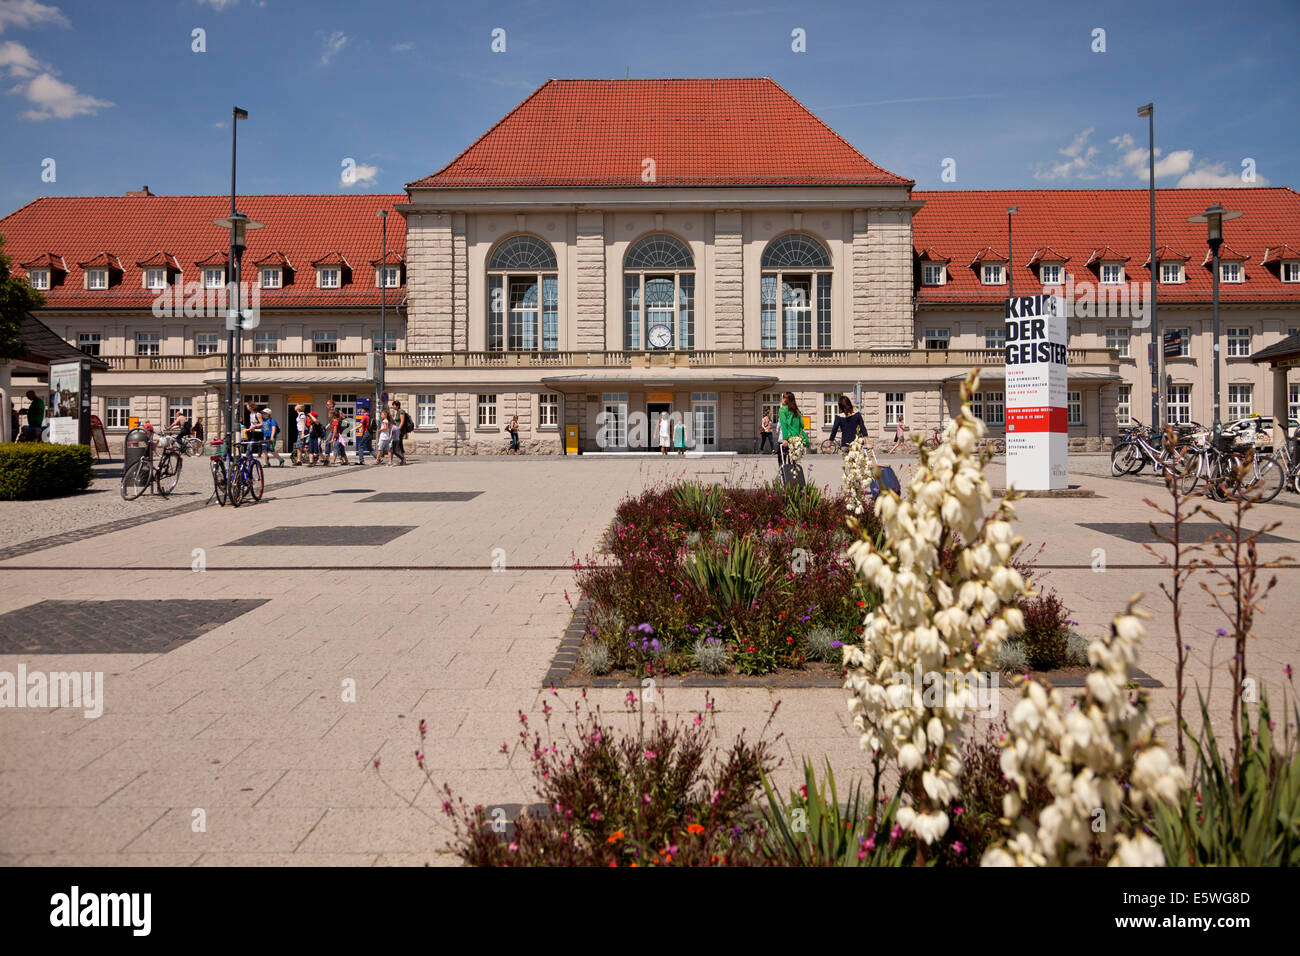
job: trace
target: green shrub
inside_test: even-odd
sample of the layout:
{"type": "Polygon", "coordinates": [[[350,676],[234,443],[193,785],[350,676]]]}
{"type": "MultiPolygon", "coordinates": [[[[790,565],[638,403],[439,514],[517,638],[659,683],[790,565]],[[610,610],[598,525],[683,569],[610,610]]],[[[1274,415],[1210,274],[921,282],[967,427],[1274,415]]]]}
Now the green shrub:
{"type": "Polygon", "coordinates": [[[846,641],[846,635],[831,628],[816,628],[807,633],[807,655],[809,659],[832,663],[841,663],[843,659],[843,646],[846,641]]]}
{"type": "Polygon", "coordinates": [[[581,658],[585,667],[594,675],[602,675],[608,673],[611,667],[609,649],[605,644],[585,644],[581,649],[581,658]]]}
{"type": "Polygon", "coordinates": [[[73,494],[88,488],[92,477],[92,461],[90,447],[80,445],[67,445],[33,442],[0,444],[0,500],[12,500],[50,498],[73,494]]]}
{"type": "Polygon", "coordinates": [[[729,663],[729,655],[725,646],[719,641],[712,638],[696,640],[693,650],[693,661],[696,667],[710,674],[721,674],[727,671],[729,663]]]}
{"type": "Polygon", "coordinates": [[[1024,616],[1025,628],[1017,639],[1023,649],[1029,665],[1036,670],[1052,670],[1067,666],[1068,658],[1069,613],[1056,593],[1049,591],[1020,601],[1020,608],[1024,616]]]}

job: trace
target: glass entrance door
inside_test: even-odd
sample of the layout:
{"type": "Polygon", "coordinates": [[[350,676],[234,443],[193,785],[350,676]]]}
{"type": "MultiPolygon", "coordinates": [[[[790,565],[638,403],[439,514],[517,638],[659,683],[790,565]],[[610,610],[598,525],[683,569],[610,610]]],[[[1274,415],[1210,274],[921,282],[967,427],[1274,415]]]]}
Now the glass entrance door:
{"type": "Polygon", "coordinates": [[[694,449],[698,451],[717,451],[717,393],[692,393],[692,417],[694,425],[694,449]]]}

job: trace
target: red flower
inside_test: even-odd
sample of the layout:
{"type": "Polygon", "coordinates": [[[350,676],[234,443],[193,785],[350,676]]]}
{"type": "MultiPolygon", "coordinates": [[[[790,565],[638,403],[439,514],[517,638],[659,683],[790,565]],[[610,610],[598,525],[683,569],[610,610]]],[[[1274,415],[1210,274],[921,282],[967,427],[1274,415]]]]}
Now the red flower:
{"type": "Polygon", "coordinates": [[[791,636],[787,636],[786,640],[787,644],[793,644],[795,639],[791,636]]]}

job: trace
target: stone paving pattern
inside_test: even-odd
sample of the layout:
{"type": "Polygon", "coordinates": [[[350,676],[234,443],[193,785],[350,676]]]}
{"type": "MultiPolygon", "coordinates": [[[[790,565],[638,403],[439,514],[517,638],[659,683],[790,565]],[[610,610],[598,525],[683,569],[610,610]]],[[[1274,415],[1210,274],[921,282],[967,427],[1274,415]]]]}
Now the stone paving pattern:
{"type": "MultiPolygon", "coordinates": [[[[0,864],[151,865],[317,865],[454,864],[439,808],[443,795],[416,766],[417,720],[429,720],[426,761],[433,783],[488,806],[535,803],[525,754],[499,752],[517,740],[519,712],[572,703],[579,691],[541,687],[572,613],[574,557],[592,553],[619,500],[652,484],[691,476],[752,482],[772,475],[773,462],[582,458],[451,459],[368,472],[358,486],[357,467],[322,473],[317,481],[282,489],[255,507],[182,511],[162,519],[0,561],[0,615],[45,600],[264,599],[266,603],[166,653],[0,654],[0,670],[104,670],[105,714],[93,720],[74,709],[0,709],[0,864]],[[363,522],[414,528],[380,546],[233,548],[229,543],[270,528],[363,522]],[[483,490],[484,494],[463,502],[357,502],[364,493],[483,490]],[[207,571],[191,571],[195,548],[205,550],[207,571]],[[498,547],[506,556],[504,569],[490,570],[498,547]]],[[[1097,498],[1019,501],[1020,531],[1041,553],[1041,584],[1058,590],[1085,634],[1099,634],[1135,591],[1156,614],[1139,665],[1167,686],[1151,692],[1161,713],[1172,714],[1173,636],[1159,585],[1166,577],[1142,545],[1081,527],[1079,523],[1144,522],[1155,515],[1140,499],[1163,493],[1157,480],[1106,478],[1104,460],[1080,459],[1076,481],[1096,490],[1097,498]],[[1097,548],[1119,570],[1093,571],[1097,548]]],[[[760,728],[778,699],[782,787],[795,784],[802,759],[829,760],[842,782],[866,767],[839,688],[772,690],[760,687],[713,690],[720,739],[760,728]]],[[[1300,573],[1289,567],[1266,604],[1249,655],[1251,671],[1275,700],[1281,697],[1284,665],[1295,664],[1300,573]]],[[[1194,587],[1184,612],[1184,637],[1192,653],[1191,682],[1205,687],[1214,661],[1213,720],[1226,722],[1231,706],[1223,664],[1232,650],[1214,634],[1221,621],[1194,587]]],[[[658,707],[684,715],[703,707],[704,690],[666,690],[658,707]]],[[[838,484],[839,461],[814,457],[806,463],[810,481],[838,484]]],[[[1294,537],[1294,499],[1259,509],[1294,537]]],[[[627,691],[596,688],[587,699],[617,716],[627,691]]],[[[1300,557],[1300,544],[1265,543],[1261,555],[1300,557]]],[[[60,508],[52,503],[28,503],[28,516],[60,508]]],[[[995,487],[1004,479],[996,464],[988,476],[995,487]]]]}

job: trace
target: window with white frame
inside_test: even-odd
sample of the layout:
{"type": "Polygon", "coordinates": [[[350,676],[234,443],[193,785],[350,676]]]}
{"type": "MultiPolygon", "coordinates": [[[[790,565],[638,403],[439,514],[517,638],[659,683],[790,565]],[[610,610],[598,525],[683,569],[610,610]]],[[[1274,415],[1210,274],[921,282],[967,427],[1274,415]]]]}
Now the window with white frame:
{"type": "Polygon", "coordinates": [[[931,350],[946,350],[949,346],[950,330],[946,329],[935,329],[931,328],[924,331],[924,338],[925,348],[931,350]]]}
{"type": "MultiPolygon", "coordinates": [[[[533,235],[515,235],[504,240],[491,254],[488,262],[487,351],[532,351],[543,350],[558,350],[558,291],[557,258],[550,244],[533,235]]],[[[642,338],[628,339],[625,319],[625,349],[641,349],[642,338]]]]}
{"type": "Polygon", "coordinates": [[[928,286],[940,286],[945,284],[946,280],[946,264],[942,263],[924,263],[922,269],[922,284],[928,286]]]}
{"type": "Polygon", "coordinates": [[[760,419],[762,414],[768,415],[774,424],[778,421],[779,410],[781,403],[781,393],[777,392],[762,393],[761,398],[761,412],[760,419]]]}
{"type": "Polygon", "coordinates": [[[1191,385],[1172,384],[1167,389],[1167,401],[1168,418],[1171,424],[1188,424],[1191,420],[1191,385]]]}
{"type": "Polygon", "coordinates": [[[152,332],[137,332],[136,337],[136,355],[141,356],[155,356],[160,354],[160,333],[152,332]]]}
{"type": "Polygon", "coordinates": [[[1166,331],[1181,333],[1181,341],[1179,357],[1188,357],[1190,353],[1190,328],[1185,327],[1181,328],[1172,328],[1166,331]]]}
{"type": "Polygon", "coordinates": [[[1082,393],[1079,391],[1069,391],[1067,394],[1067,424],[1072,425],[1083,425],[1083,412],[1082,393]]]}
{"type": "Polygon", "coordinates": [[[538,425],[542,428],[554,428],[559,426],[559,394],[541,394],[538,399],[538,425]]]}
{"type": "Polygon", "coordinates": [[[263,289],[281,289],[283,283],[282,268],[278,267],[264,267],[259,270],[260,286],[263,289]]]}
{"type": "Polygon", "coordinates": [[[1228,327],[1227,332],[1227,357],[1243,357],[1250,355],[1251,331],[1250,327],[1228,327]]]}
{"type": "Polygon", "coordinates": [[[981,271],[981,280],[983,285],[998,285],[1005,284],[1005,276],[1003,264],[998,263],[983,263],[981,271]]]}
{"type": "Polygon", "coordinates": [[[206,289],[219,289],[225,286],[225,268],[204,268],[202,273],[203,281],[203,287],[206,289]]]}
{"type": "Polygon", "coordinates": [[[1004,392],[981,392],[972,394],[971,408],[974,415],[984,421],[986,425],[1003,425],[1005,420],[1005,403],[1004,392]]]}
{"type": "Polygon", "coordinates": [[[1224,283],[1239,283],[1243,281],[1243,270],[1240,262],[1220,262],[1220,281],[1224,283]]]}
{"type": "Polygon", "coordinates": [[[50,287],[50,271],[46,269],[31,270],[28,274],[28,283],[31,288],[38,290],[48,290],[50,287]]]}
{"type": "Polygon", "coordinates": [[[1228,389],[1228,418],[1232,420],[1249,417],[1253,411],[1253,387],[1249,384],[1229,384],[1228,389]]]}
{"type": "Polygon", "coordinates": [[[493,427],[497,426],[497,394],[477,394],[477,428],[493,427]]]}
{"type": "Polygon", "coordinates": [[[200,332],[195,334],[195,355],[202,355],[217,354],[219,346],[219,334],[214,332],[200,332]]]}
{"type": "Polygon", "coordinates": [[[397,351],[398,343],[398,334],[397,330],[385,330],[384,336],[382,340],[379,331],[372,334],[372,349],[375,351],[381,351],[393,352],[397,351]]]}
{"type": "Polygon", "coordinates": [[[1117,390],[1117,398],[1116,413],[1117,425],[1126,426],[1132,422],[1132,386],[1128,384],[1120,384],[1117,390]]]}
{"type": "Polygon", "coordinates": [[[1288,387],[1288,417],[1292,420],[1300,420],[1300,383],[1291,383],[1288,387]]]}
{"type": "MultiPolygon", "coordinates": [[[[603,438],[603,448],[622,448],[627,446],[627,423],[628,393],[602,393],[602,412],[598,419],[598,432],[603,438]]],[[[600,436],[598,442],[602,441],[600,436]]]]}
{"type": "Polygon", "coordinates": [[[1040,283],[1045,286],[1053,286],[1061,284],[1062,265],[1058,264],[1041,263],[1039,267],[1040,283]]]}
{"type": "Polygon", "coordinates": [[[1124,272],[1122,264],[1116,263],[1103,263],[1100,270],[1101,283],[1108,285],[1119,284],[1123,282],[1124,272]]]}
{"type": "Polygon", "coordinates": [[[1120,357],[1130,357],[1130,329],[1126,327],[1106,328],[1106,349],[1115,349],[1120,357]]]}
{"type": "Polygon", "coordinates": [[[1288,283],[1296,283],[1300,282],[1300,261],[1289,261],[1282,263],[1280,269],[1281,281],[1288,283]]]}
{"type": "Polygon", "coordinates": [[[164,268],[146,268],[143,272],[143,285],[146,290],[160,290],[166,287],[167,270],[164,268]]]}
{"type": "Polygon", "coordinates": [[[89,290],[104,290],[108,288],[108,269],[88,269],[85,274],[86,282],[85,288],[89,290]]]}
{"type": "Polygon", "coordinates": [[[256,331],[254,334],[253,349],[254,353],[274,353],[278,351],[278,334],[273,331],[256,331]]]}
{"type": "Polygon", "coordinates": [[[885,393],[884,421],[886,426],[893,427],[904,421],[904,393],[885,393]]]}
{"type": "Polygon", "coordinates": [[[417,411],[416,422],[418,428],[437,428],[437,394],[417,394],[417,411]]]}
{"type": "Polygon", "coordinates": [[[193,421],[193,401],[192,397],[186,396],[169,396],[167,402],[167,420],[166,424],[169,425],[175,420],[178,413],[183,412],[188,420],[193,421]]]}
{"type": "Polygon", "coordinates": [[[790,233],[773,239],[763,252],[760,262],[760,346],[764,349],[830,349],[832,342],[832,260],[824,245],[815,237],[800,233],[790,233]]]}
{"type": "Polygon", "coordinates": [[[105,398],[105,413],[104,424],[106,428],[127,428],[130,415],[130,398],[105,398]]]}
{"type": "Polygon", "coordinates": [[[89,332],[87,333],[78,333],[77,340],[77,347],[88,355],[97,356],[100,354],[101,338],[101,333],[97,332],[89,332]]]}
{"type": "Polygon", "coordinates": [[[836,416],[838,415],[838,401],[841,393],[823,393],[823,427],[828,428],[832,427],[836,416]]]}
{"type": "Polygon", "coordinates": [[[317,269],[317,282],[318,288],[325,289],[335,289],[340,287],[341,283],[341,270],[337,267],[332,266],[330,267],[321,267],[317,269]]]}
{"type": "Polygon", "coordinates": [[[400,286],[400,278],[401,270],[399,266],[391,265],[378,270],[378,274],[377,284],[384,288],[396,288],[400,286]]]}
{"type": "Polygon", "coordinates": [[[317,353],[337,353],[338,331],[315,331],[313,334],[313,351],[317,353]]]}
{"type": "Polygon", "coordinates": [[[1160,282],[1163,284],[1183,284],[1185,280],[1184,267],[1181,262],[1162,262],[1160,265],[1160,282]]]}
{"type": "Polygon", "coordinates": [[[1006,334],[1004,325],[1000,325],[996,327],[986,329],[984,333],[985,345],[985,349],[996,349],[1001,350],[1005,348],[1006,334]]]}

